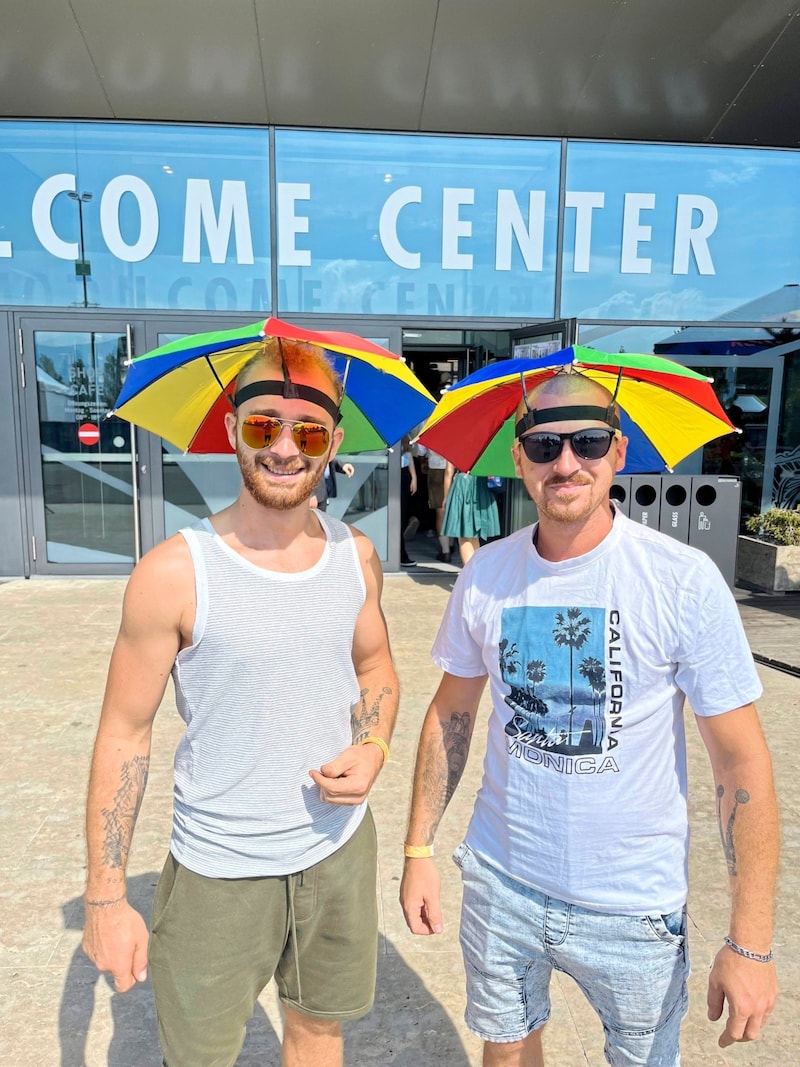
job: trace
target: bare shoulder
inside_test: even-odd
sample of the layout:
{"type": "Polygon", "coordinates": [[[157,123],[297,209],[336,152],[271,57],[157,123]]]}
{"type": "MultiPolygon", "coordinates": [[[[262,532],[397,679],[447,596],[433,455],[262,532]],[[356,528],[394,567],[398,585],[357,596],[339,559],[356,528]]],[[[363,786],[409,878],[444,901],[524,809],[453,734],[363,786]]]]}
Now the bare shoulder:
{"type": "Polygon", "coordinates": [[[373,592],[379,595],[383,585],[383,569],[375,547],[369,538],[359,530],[353,527],[349,527],[354,539],[367,586],[368,593],[373,592]]]}
{"type": "Polygon", "coordinates": [[[194,571],[190,552],[186,541],[179,533],[152,548],[137,564],[129,580],[124,599],[122,629],[131,632],[151,627],[162,632],[177,629],[183,634],[191,631],[195,607],[194,571]]]}

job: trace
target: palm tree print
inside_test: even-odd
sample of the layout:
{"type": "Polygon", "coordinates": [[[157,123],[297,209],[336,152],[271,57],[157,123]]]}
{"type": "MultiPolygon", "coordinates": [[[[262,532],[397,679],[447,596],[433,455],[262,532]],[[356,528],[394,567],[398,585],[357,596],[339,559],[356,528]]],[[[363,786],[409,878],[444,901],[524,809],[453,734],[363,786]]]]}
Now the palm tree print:
{"type": "Polygon", "coordinates": [[[516,657],[518,653],[518,648],[516,643],[509,645],[508,638],[503,638],[499,643],[499,664],[502,675],[511,674],[515,674],[520,666],[520,662],[516,657]]]}
{"type": "Polygon", "coordinates": [[[593,697],[594,735],[595,744],[599,741],[601,733],[600,728],[600,711],[606,690],[605,679],[605,669],[602,663],[594,657],[587,657],[580,663],[578,671],[588,682],[592,690],[593,697]]]}
{"type": "Polygon", "coordinates": [[[556,625],[552,631],[555,643],[559,647],[568,647],[570,655],[570,699],[569,722],[569,745],[573,743],[572,731],[575,708],[574,703],[574,652],[580,650],[586,642],[591,632],[591,620],[583,614],[581,608],[573,607],[567,610],[566,617],[561,611],[555,614],[556,625]]]}
{"type": "Polygon", "coordinates": [[[546,664],[541,660],[532,660],[527,664],[526,671],[526,678],[531,684],[534,698],[536,694],[536,684],[540,683],[544,680],[546,673],[546,664]]]}

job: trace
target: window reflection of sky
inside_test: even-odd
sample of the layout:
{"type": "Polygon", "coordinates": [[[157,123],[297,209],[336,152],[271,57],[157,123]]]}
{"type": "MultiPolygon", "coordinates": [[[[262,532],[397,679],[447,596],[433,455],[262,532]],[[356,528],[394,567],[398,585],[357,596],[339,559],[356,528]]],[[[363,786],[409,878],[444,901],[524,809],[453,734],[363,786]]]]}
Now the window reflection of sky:
{"type": "MultiPolygon", "coordinates": [[[[90,260],[93,272],[87,282],[88,303],[98,306],[245,309],[269,310],[269,175],[267,130],[135,124],[12,122],[0,124],[0,179],[4,192],[0,213],[0,240],[12,242],[13,257],[0,259],[0,302],[68,306],[83,302],[82,281],[75,277],[73,261],[48,254],[34,228],[31,209],[37,191],[47,179],[59,174],[74,175],[77,193],[92,193],[91,201],[83,205],[84,257],[90,260]],[[187,182],[198,179],[207,180],[218,212],[223,182],[245,183],[254,264],[237,263],[232,229],[225,263],[212,263],[205,235],[201,235],[200,263],[184,262],[187,182]],[[104,190],[120,175],[130,175],[144,183],[153,195],[157,216],[157,240],[151,254],[138,262],[125,262],[109,251],[101,222],[104,190]]],[[[62,242],[79,243],[79,214],[75,203],[62,191],[47,205],[54,232],[62,242]]],[[[115,212],[120,234],[127,245],[134,245],[141,234],[141,214],[133,194],[124,193],[115,212]]],[[[117,224],[105,219],[106,230],[117,224]]]]}
{"type": "MultiPolygon", "coordinates": [[[[298,193],[286,215],[298,228],[282,237],[289,255],[275,265],[280,311],[541,320],[556,314],[598,319],[682,321],[780,319],[799,310],[771,297],[800,281],[800,207],[796,195],[800,154],[789,150],[582,142],[567,143],[566,197],[591,196],[594,207],[584,214],[585,263],[576,262],[576,206],[564,210],[562,296],[557,301],[558,196],[562,142],[556,141],[313,130],[275,130],[276,180],[298,193]],[[697,249],[685,250],[687,273],[676,273],[676,227],[682,211],[684,231],[695,231],[704,213],[695,203],[711,204],[717,220],[707,240],[708,262],[699,265],[697,249]],[[415,191],[381,227],[386,201],[401,189],[415,191]],[[511,198],[516,223],[498,224],[498,192],[511,198]],[[388,246],[403,253],[420,259],[418,268],[402,264],[388,246]],[[540,243],[533,222],[544,203],[540,243]],[[498,231],[505,234],[507,253],[499,252],[498,231]],[[528,263],[521,246],[528,228],[528,263]],[[292,261],[292,249],[311,262],[292,261]]],[[[67,307],[83,303],[83,285],[63,248],[80,243],[79,211],[65,188],[41,199],[38,216],[51,231],[63,257],[45,248],[32,220],[37,192],[56,175],[74,176],[75,191],[93,195],[83,206],[83,257],[91,262],[87,302],[101,307],[269,311],[271,302],[269,133],[267,129],[143,124],[8,121],[0,124],[0,303],[67,307]],[[152,251],[127,261],[109,250],[109,231],[116,231],[122,247],[134,247],[142,234],[142,208],[131,191],[103,199],[103,194],[125,175],[152,197],[152,251]],[[187,211],[188,189],[206,188],[214,219],[187,211]],[[224,187],[242,197],[241,232],[220,205],[224,187]]]]}
{"type": "Polygon", "coordinates": [[[278,266],[281,310],[318,310],[355,313],[457,314],[461,316],[520,315],[532,318],[552,316],[554,309],[557,201],[560,142],[399,135],[353,134],[279,130],[275,133],[277,182],[310,184],[310,198],[297,202],[296,213],[308,218],[308,232],[297,235],[296,247],[311,251],[311,266],[278,266]],[[496,219],[498,189],[512,190],[527,223],[530,190],[545,190],[543,270],[527,271],[517,244],[513,244],[511,270],[495,270],[496,219]],[[402,247],[420,255],[420,269],[407,269],[394,263],[383,248],[379,227],[382,208],[393,191],[409,186],[420,187],[421,203],[410,203],[399,212],[395,233],[402,247]],[[443,269],[443,189],[470,190],[474,201],[460,206],[459,219],[472,233],[457,240],[458,252],[474,256],[471,270],[443,269]]]}
{"type": "Polygon", "coordinates": [[[754,298],[800,280],[800,207],[796,194],[800,156],[797,152],[696,146],[570,143],[567,158],[567,188],[574,191],[605,191],[605,207],[593,212],[590,273],[574,273],[575,210],[565,212],[562,314],[595,318],[700,320],[728,316],[741,318],[736,309],[754,298]],[[718,209],[718,223],[709,243],[715,273],[701,276],[691,256],[687,275],[672,274],[677,196],[687,193],[711,199],[718,209]],[[654,193],[655,209],[642,212],[640,222],[652,228],[650,242],[641,245],[638,254],[652,258],[652,270],[646,274],[624,274],[619,270],[624,193],[654,193]]]}

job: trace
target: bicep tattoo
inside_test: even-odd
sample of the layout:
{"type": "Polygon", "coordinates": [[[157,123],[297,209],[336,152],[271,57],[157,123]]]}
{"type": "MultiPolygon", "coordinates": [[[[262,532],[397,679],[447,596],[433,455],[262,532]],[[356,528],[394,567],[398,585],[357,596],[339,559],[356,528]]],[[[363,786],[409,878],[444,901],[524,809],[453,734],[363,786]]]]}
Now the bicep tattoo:
{"type": "Polygon", "coordinates": [[[737,877],[737,866],[734,837],[734,826],[738,807],[749,802],[751,794],[745,789],[736,789],[734,796],[734,802],[724,828],[722,818],[722,801],[725,791],[724,786],[718,785],[716,791],[717,799],[718,820],[722,845],[730,877],[737,877]]]}
{"type": "Polygon", "coordinates": [[[126,865],[134,828],[144,794],[149,771],[150,756],[138,756],[123,763],[120,774],[121,784],[114,798],[113,807],[101,809],[105,825],[105,834],[103,842],[103,856],[105,864],[111,869],[124,869],[126,865]]]}

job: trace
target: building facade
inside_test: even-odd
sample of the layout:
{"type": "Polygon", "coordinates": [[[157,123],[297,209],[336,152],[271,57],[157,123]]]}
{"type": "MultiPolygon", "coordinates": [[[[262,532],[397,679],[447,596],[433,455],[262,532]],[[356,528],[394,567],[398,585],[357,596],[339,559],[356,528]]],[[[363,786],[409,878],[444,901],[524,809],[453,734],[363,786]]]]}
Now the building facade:
{"type": "MultiPolygon", "coordinates": [[[[132,357],[188,333],[243,325],[273,314],[302,326],[351,330],[403,354],[432,391],[484,363],[542,346],[578,343],[610,352],[658,352],[706,372],[741,434],[711,445],[682,464],[678,473],[729,474],[742,478],[742,517],[774,504],[800,504],[800,152],[790,149],[552,138],[472,136],[288,127],[26,120],[0,122],[0,383],[0,576],[55,574],[126,574],[144,551],[188,522],[231,501],[239,486],[233,457],[188,456],[108,415],[132,357]]],[[[352,458],[356,471],[330,509],[368,532],[389,571],[399,565],[399,455],[391,450],[352,458]]]]}

